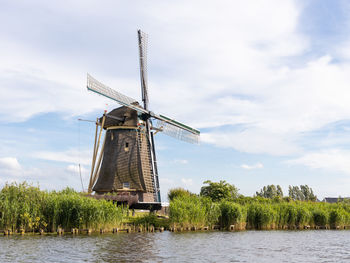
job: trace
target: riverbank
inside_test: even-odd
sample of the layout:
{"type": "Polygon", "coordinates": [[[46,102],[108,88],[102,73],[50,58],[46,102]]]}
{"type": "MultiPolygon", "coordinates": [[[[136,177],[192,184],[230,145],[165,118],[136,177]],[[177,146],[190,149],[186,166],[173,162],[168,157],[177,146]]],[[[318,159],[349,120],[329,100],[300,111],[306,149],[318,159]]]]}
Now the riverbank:
{"type": "Polygon", "coordinates": [[[194,231],[227,230],[235,231],[248,230],[279,230],[312,229],[350,229],[350,204],[346,202],[332,204],[320,202],[304,201],[294,201],[287,198],[277,198],[271,199],[259,197],[242,197],[222,200],[214,202],[209,198],[192,194],[181,194],[171,199],[168,216],[159,216],[153,213],[137,213],[134,217],[132,212],[126,207],[117,206],[111,202],[104,200],[96,200],[68,188],[62,191],[42,191],[37,187],[23,183],[6,185],[0,190],[0,229],[4,235],[32,233],[40,234],[53,233],[60,235],[66,233],[78,234],[132,232],[151,232],[168,230],[173,231],[194,231]]]}
{"type": "MultiPolygon", "coordinates": [[[[15,230],[13,233],[11,229],[4,230],[0,230],[0,235],[7,236],[74,236],[81,236],[118,234],[145,233],[159,233],[163,232],[190,233],[207,232],[205,233],[216,232],[232,232],[253,231],[257,231],[253,229],[249,230],[244,229],[231,225],[231,228],[229,230],[220,228],[217,226],[212,227],[214,228],[204,227],[199,228],[193,227],[185,227],[187,228],[169,226],[169,228],[159,227],[155,227],[152,225],[146,226],[148,225],[126,225],[125,228],[102,229],[98,230],[88,229],[80,229],[76,228],[66,231],[60,228],[56,231],[50,232],[46,232],[42,230],[31,232],[27,232],[20,230],[15,230]]],[[[299,231],[330,230],[330,227],[317,227],[319,226],[312,227],[308,226],[302,229],[298,228],[284,229],[270,229],[267,231],[283,231],[290,230],[299,231]]],[[[337,227],[336,230],[349,230],[350,226],[345,226],[343,227],[337,227]]]]}
{"type": "Polygon", "coordinates": [[[192,195],[181,195],[170,202],[170,224],[175,228],[201,228],[206,226],[210,228],[217,228],[229,230],[233,228],[236,230],[284,230],[307,229],[348,229],[350,225],[350,204],[347,202],[342,202],[331,204],[322,202],[302,201],[294,201],[287,198],[277,198],[271,199],[259,197],[242,197],[214,202],[208,198],[192,195]]]}

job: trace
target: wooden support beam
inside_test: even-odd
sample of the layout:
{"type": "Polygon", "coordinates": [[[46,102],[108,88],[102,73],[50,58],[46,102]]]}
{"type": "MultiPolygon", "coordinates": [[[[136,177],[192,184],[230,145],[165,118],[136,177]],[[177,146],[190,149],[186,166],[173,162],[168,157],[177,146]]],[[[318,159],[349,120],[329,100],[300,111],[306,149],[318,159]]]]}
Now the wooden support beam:
{"type": "Polygon", "coordinates": [[[90,181],[89,179],[88,193],[91,193],[92,189],[91,190],[92,179],[94,168],[96,156],[96,147],[97,141],[98,125],[98,117],[96,120],[96,125],[95,138],[94,143],[93,154],[91,168],[90,181]]]}
{"type": "MultiPolygon", "coordinates": [[[[93,163],[91,173],[89,186],[88,191],[88,193],[91,193],[92,191],[93,183],[94,185],[93,178],[93,172],[95,169],[95,163],[99,147],[100,141],[102,134],[105,121],[106,117],[105,112],[102,119],[102,122],[98,139],[97,144],[94,150],[93,163]]],[[[96,144],[97,127],[96,128],[95,142],[96,144]]],[[[101,151],[101,155],[103,152],[103,148],[101,151]]],[[[98,164],[97,169],[98,171],[99,166],[98,164]]]]}
{"type": "Polygon", "coordinates": [[[101,162],[102,160],[104,149],[107,135],[106,137],[106,134],[103,142],[103,145],[102,145],[99,157],[96,167],[96,169],[92,179],[92,182],[91,189],[97,180],[99,175],[101,162]]]}
{"type": "Polygon", "coordinates": [[[107,128],[107,130],[122,129],[139,129],[139,127],[135,126],[111,126],[107,128]]]}

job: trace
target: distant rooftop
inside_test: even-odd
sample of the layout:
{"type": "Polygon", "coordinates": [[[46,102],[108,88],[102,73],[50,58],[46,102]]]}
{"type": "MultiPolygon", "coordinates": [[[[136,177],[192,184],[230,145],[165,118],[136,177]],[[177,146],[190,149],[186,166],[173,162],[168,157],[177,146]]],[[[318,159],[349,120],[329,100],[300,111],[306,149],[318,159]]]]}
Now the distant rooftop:
{"type": "Polygon", "coordinates": [[[340,202],[345,200],[343,199],[350,200],[350,197],[325,197],[323,200],[323,202],[331,203],[335,203],[340,202]]]}

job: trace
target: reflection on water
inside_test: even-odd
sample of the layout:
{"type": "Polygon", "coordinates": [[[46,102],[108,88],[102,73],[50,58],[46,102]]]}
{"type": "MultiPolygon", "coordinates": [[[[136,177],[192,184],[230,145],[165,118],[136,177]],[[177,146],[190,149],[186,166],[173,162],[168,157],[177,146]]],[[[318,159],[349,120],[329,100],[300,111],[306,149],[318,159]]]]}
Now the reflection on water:
{"type": "Polygon", "coordinates": [[[133,233],[129,234],[123,233],[86,236],[74,236],[68,235],[60,237],[56,236],[20,236],[0,237],[0,262],[7,262],[255,262],[350,262],[350,231],[339,231],[319,230],[317,231],[256,231],[234,232],[219,232],[173,233],[169,232],[157,233],[133,233]]]}

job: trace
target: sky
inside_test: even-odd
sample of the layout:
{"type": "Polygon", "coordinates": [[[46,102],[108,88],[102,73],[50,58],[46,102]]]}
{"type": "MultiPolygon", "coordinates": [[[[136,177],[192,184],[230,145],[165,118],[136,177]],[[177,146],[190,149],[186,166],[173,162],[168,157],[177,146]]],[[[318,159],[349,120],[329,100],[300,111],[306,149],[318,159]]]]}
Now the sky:
{"type": "Polygon", "coordinates": [[[205,180],[225,180],[239,188],[241,194],[250,196],[267,184],[280,184],[287,196],[289,185],[309,184],[320,199],[327,196],[350,196],[350,2],[343,0],[275,0],[255,1],[251,0],[185,1],[107,1],[8,1],[0,0],[0,186],[8,182],[29,182],[49,190],[71,187],[82,191],[78,167],[80,163],[84,189],[89,181],[95,125],[89,122],[81,122],[77,119],[95,120],[106,110],[111,110],[119,106],[115,102],[86,91],[86,77],[88,73],[117,91],[141,101],[137,38],[137,28],[149,34],[148,59],[148,73],[150,109],[156,113],[172,117],[201,131],[200,145],[189,144],[158,133],[155,138],[162,197],[164,201],[169,188],[182,187],[198,193],[205,180]]]}

